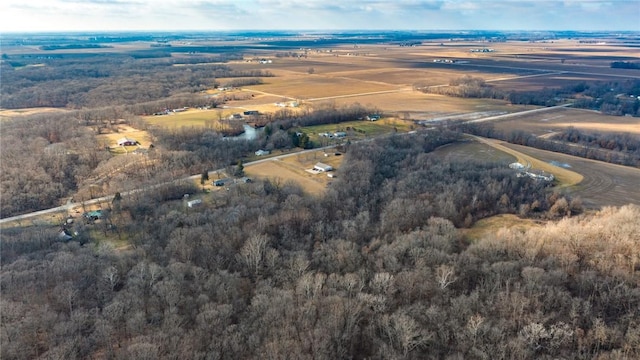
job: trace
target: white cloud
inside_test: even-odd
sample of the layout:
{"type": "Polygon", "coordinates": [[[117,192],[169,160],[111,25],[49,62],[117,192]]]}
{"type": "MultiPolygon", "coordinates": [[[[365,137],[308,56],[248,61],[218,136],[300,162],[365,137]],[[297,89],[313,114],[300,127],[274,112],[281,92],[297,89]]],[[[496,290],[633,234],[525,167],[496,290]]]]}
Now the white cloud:
{"type": "Polygon", "coordinates": [[[637,0],[396,0],[147,0],[3,0],[0,4],[0,31],[126,30],[179,30],[302,29],[402,29],[420,30],[485,29],[552,30],[556,29],[593,30],[640,30],[640,11],[637,0]]]}

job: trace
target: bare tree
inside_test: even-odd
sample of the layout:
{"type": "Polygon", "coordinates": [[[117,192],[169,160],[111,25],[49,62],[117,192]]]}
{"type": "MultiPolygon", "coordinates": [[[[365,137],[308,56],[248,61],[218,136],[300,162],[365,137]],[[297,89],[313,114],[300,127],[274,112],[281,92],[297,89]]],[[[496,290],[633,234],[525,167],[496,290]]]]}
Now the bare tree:
{"type": "Polygon", "coordinates": [[[439,285],[441,289],[446,289],[450,285],[457,280],[457,276],[455,274],[455,269],[451,266],[443,264],[439,266],[436,270],[436,280],[439,285]]]}

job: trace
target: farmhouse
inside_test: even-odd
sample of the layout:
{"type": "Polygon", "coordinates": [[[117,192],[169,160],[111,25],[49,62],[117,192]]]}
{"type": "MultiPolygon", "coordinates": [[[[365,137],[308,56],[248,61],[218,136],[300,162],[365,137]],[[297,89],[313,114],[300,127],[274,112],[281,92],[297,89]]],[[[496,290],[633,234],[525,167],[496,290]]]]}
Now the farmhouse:
{"type": "Polygon", "coordinates": [[[333,166],[322,163],[318,162],[320,163],[315,164],[314,168],[313,169],[320,172],[328,172],[333,170],[333,166]]]}
{"type": "Polygon", "coordinates": [[[245,111],[244,110],[243,115],[248,116],[252,116],[259,115],[259,112],[256,110],[247,110],[249,111],[245,111]]]}
{"type": "Polygon", "coordinates": [[[133,139],[127,138],[126,137],[118,140],[117,142],[119,146],[134,146],[138,144],[138,141],[133,139]]]}
{"type": "Polygon", "coordinates": [[[255,152],[256,157],[257,156],[262,156],[270,154],[270,151],[266,150],[263,150],[261,149],[255,152]]]}
{"type": "Polygon", "coordinates": [[[342,137],[346,137],[347,135],[347,133],[345,132],[336,132],[332,135],[335,137],[341,138],[342,137]]]}

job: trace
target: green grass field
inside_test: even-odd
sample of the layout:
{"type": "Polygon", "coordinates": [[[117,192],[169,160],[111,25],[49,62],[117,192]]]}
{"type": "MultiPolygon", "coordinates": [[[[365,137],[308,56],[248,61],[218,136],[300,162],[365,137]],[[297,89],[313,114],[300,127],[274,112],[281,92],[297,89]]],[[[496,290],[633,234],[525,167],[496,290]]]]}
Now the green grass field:
{"type": "Polygon", "coordinates": [[[333,133],[343,131],[348,133],[347,139],[360,139],[395,132],[407,132],[411,130],[413,123],[395,119],[383,119],[374,122],[359,120],[352,121],[335,124],[328,124],[304,127],[300,128],[299,131],[303,132],[309,136],[310,140],[316,143],[321,143],[328,140],[332,142],[335,138],[331,139],[319,136],[320,133],[333,133]]]}
{"type": "Polygon", "coordinates": [[[213,127],[218,126],[219,120],[226,121],[229,115],[239,111],[234,111],[234,109],[217,109],[213,110],[198,110],[173,113],[166,115],[149,116],[143,117],[148,124],[168,128],[195,127],[213,127]]]}

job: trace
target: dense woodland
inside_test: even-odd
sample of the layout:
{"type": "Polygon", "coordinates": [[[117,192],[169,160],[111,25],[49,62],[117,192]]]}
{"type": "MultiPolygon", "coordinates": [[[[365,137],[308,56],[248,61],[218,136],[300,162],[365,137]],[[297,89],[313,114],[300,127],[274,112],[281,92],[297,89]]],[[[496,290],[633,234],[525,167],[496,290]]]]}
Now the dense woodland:
{"type": "Polygon", "coordinates": [[[261,182],[234,187],[231,191],[212,194],[201,208],[187,209],[181,200],[159,203],[156,192],[123,198],[109,210],[109,228],[100,223],[79,225],[84,245],[75,240],[59,242],[49,228],[33,227],[3,231],[2,324],[2,359],[58,358],[171,359],[295,358],[299,359],[430,358],[493,358],[506,359],[639,357],[640,353],[640,292],[638,288],[638,208],[607,209],[594,218],[574,218],[523,232],[503,230],[470,243],[455,226],[465,226],[466,220],[501,212],[527,212],[538,217],[553,218],[575,213],[569,200],[547,191],[544,183],[516,177],[501,164],[478,164],[431,155],[433,148],[457,139],[454,133],[429,132],[411,137],[399,136],[350,147],[336,181],[322,198],[306,196],[296,185],[261,182]],[[94,231],[117,235],[133,244],[132,250],[116,251],[101,241],[94,231]]]}
{"type": "Polygon", "coordinates": [[[56,54],[48,56],[37,55],[18,55],[4,56],[0,63],[3,79],[0,107],[9,109],[34,107],[91,108],[106,106],[129,105],[160,100],[176,95],[194,93],[217,87],[219,78],[227,78],[223,82],[229,86],[236,86],[259,83],[259,78],[273,76],[270,72],[261,70],[237,71],[224,64],[227,60],[242,59],[242,55],[234,54],[196,54],[188,53],[173,58],[169,52],[156,52],[148,50],[127,53],[77,54],[56,54]]]}

